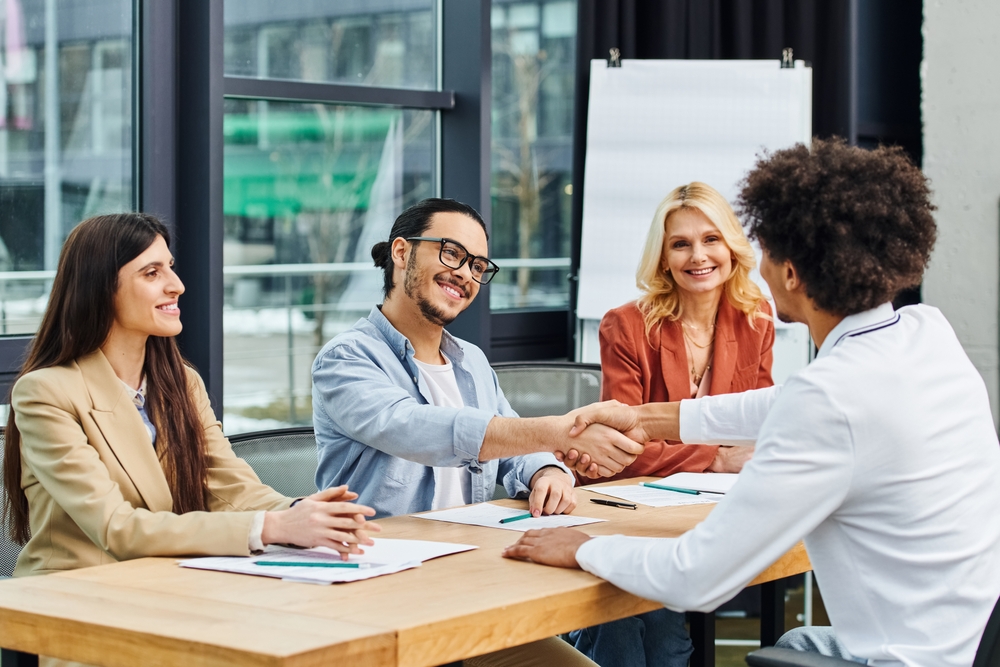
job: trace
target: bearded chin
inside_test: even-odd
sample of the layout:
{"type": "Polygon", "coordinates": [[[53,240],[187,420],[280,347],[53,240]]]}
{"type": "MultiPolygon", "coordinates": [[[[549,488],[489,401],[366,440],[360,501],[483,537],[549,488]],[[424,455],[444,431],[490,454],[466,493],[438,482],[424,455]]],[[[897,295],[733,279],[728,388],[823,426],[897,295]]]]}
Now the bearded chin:
{"type": "Polygon", "coordinates": [[[426,299],[421,298],[416,302],[421,312],[428,321],[439,326],[448,326],[456,317],[450,317],[437,308],[426,299]]]}

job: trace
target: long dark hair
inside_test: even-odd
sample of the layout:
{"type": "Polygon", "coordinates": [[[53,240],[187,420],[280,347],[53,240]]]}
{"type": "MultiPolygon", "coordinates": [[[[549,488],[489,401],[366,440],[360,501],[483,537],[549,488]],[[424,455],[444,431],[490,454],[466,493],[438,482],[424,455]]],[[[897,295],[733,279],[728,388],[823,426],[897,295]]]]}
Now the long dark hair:
{"type": "MultiPolygon", "coordinates": [[[[49,300],[40,326],[18,377],[37,369],[65,365],[98,349],[108,338],[115,315],[114,297],[117,291],[119,270],[162,237],[169,244],[169,229],[154,216],[142,213],[124,213],[93,217],[81,223],[72,231],[63,247],[49,300]]],[[[148,336],[143,373],[147,381],[146,408],[150,419],[157,429],[157,448],[173,498],[173,511],[179,513],[207,509],[207,490],[204,433],[188,382],[185,363],[173,337],[148,336]]],[[[27,499],[21,487],[21,439],[12,405],[7,421],[3,476],[5,490],[4,511],[12,540],[23,545],[30,538],[30,531],[27,499]]]]}
{"type": "Polygon", "coordinates": [[[391,256],[391,246],[394,239],[399,237],[406,238],[421,235],[431,224],[433,214],[441,212],[453,212],[463,214],[479,223],[489,239],[485,221],[474,207],[453,199],[435,198],[427,198],[408,208],[397,217],[391,229],[388,241],[377,242],[371,249],[371,255],[376,267],[382,268],[384,273],[383,294],[387,297],[394,287],[393,274],[393,264],[391,256]]]}

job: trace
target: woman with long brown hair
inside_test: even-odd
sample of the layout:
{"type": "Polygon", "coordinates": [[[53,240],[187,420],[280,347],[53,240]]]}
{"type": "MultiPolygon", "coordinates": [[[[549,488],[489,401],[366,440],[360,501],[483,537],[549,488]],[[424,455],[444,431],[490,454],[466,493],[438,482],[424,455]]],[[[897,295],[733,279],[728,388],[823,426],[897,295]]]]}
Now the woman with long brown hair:
{"type": "Polygon", "coordinates": [[[249,466],[234,454],[214,415],[201,378],[183,359],[174,339],[181,329],[178,299],[185,288],[174,271],[168,229],[154,217],[140,212],[93,217],[77,226],[66,241],[43,320],[12,393],[4,457],[5,512],[13,540],[24,545],[14,576],[42,574],[146,556],[213,555],[247,555],[272,543],[331,547],[346,555],[371,542],[366,532],[379,529],[364,519],[375,511],[349,502],[357,496],[341,486],[295,501],[262,484],[249,466]]]}

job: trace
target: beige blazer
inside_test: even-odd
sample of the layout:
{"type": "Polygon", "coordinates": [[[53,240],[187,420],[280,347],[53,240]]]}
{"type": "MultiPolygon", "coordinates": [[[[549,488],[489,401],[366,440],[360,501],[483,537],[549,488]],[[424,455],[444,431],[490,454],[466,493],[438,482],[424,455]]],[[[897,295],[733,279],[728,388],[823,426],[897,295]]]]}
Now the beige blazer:
{"type": "Polygon", "coordinates": [[[42,574],[149,556],[214,555],[249,555],[248,536],[255,511],[286,509],[292,501],[262,484],[248,464],[234,454],[211,408],[203,382],[195,371],[188,370],[188,379],[206,432],[209,511],[174,514],[167,480],[139,412],[102,352],[98,350],[69,364],[34,371],[21,377],[12,390],[12,406],[21,435],[22,485],[28,499],[31,535],[18,560],[14,576],[42,574]]]}

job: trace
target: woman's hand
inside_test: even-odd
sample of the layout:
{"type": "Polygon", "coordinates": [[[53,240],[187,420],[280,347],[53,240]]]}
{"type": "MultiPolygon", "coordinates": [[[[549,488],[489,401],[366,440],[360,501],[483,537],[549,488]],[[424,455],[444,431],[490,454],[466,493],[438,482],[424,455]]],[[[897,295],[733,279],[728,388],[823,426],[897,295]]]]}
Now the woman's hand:
{"type": "Polygon", "coordinates": [[[728,473],[739,473],[747,462],[751,459],[755,448],[748,446],[720,446],[714,459],[707,472],[728,473]]]}
{"type": "Polygon", "coordinates": [[[265,545],[278,543],[309,547],[321,546],[336,550],[347,560],[348,555],[363,553],[361,546],[374,544],[367,532],[378,532],[382,529],[377,524],[366,521],[366,516],[373,516],[376,512],[372,508],[348,502],[359,496],[344,485],[324,490],[303,499],[287,510],[265,513],[262,541],[265,545]]]}

